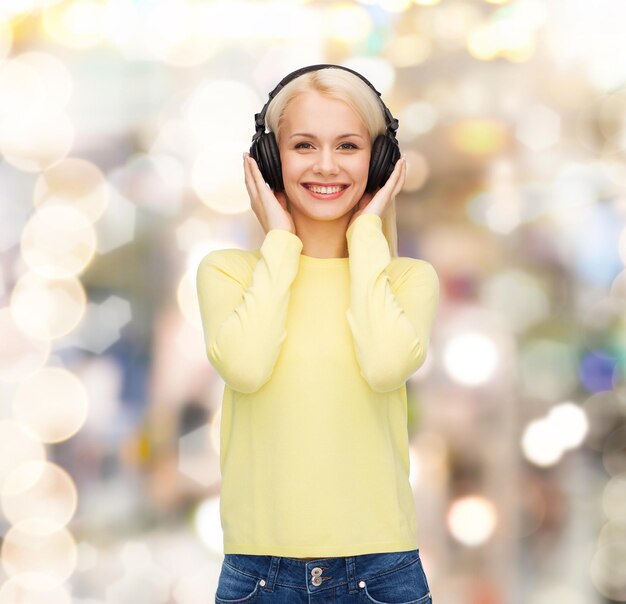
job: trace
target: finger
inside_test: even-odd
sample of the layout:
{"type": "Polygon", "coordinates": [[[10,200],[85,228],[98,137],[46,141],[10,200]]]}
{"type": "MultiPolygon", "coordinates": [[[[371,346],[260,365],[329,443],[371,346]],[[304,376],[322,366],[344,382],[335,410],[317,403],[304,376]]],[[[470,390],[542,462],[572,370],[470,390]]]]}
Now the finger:
{"type": "Polygon", "coordinates": [[[404,156],[401,156],[397,161],[395,166],[394,167],[394,171],[396,174],[396,179],[399,178],[404,168],[405,164],[404,156]]]}
{"type": "Polygon", "coordinates": [[[250,163],[246,157],[244,163],[245,184],[252,201],[255,202],[258,195],[257,187],[252,174],[250,163]]]}
{"type": "Polygon", "coordinates": [[[406,178],[407,168],[407,164],[406,157],[403,157],[402,163],[402,167],[400,175],[398,181],[398,185],[397,189],[396,194],[400,192],[404,186],[404,185],[406,178]]]}
{"type": "Polygon", "coordinates": [[[249,155],[248,164],[249,171],[250,173],[251,183],[257,199],[268,199],[267,195],[268,193],[272,194],[269,185],[265,180],[258,167],[258,165],[254,159],[249,155]]]}
{"type": "Polygon", "coordinates": [[[262,198],[267,199],[267,195],[268,193],[273,196],[273,192],[271,188],[264,178],[259,168],[254,159],[255,158],[250,158],[251,169],[254,181],[257,187],[257,191],[262,198]]]}
{"type": "Polygon", "coordinates": [[[254,179],[254,181],[259,189],[259,192],[266,190],[266,182],[260,169],[253,157],[250,157],[250,169],[252,172],[252,176],[254,179]]]}
{"type": "Polygon", "coordinates": [[[250,172],[249,163],[247,158],[244,154],[243,165],[244,163],[244,178],[245,184],[249,194],[253,193],[251,188],[252,182],[252,177],[250,172]]]}
{"type": "Polygon", "coordinates": [[[396,162],[393,170],[389,177],[380,190],[384,190],[393,189],[398,179],[402,169],[403,160],[400,157],[396,162]]]}

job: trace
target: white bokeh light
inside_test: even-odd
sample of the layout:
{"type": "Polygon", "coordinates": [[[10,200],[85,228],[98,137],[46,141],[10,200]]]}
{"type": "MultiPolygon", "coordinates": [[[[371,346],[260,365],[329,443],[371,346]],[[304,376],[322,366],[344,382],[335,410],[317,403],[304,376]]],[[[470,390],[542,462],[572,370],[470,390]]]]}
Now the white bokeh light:
{"type": "Polygon", "coordinates": [[[548,414],[547,420],[552,424],[554,432],[559,435],[559,439],[564,450],[574,448],[581,444],[587,433],[589,426],[588,420],[585,411],[579,406],[571,402],[566,402],[553,407],[548,414]]]}
{"type": "Polygon", "coordinates": [[[485,383],[493,376],[498,364],[498,355],[496,347],[493,341],[483,334],[470,332],[460,334],[451,338],[444,349],[444,364],[447,371],[454,380],[467,385],[479,385],[485,383]]]}
{"type": "Polygon", "coordinates": [[[492,502],[481,496],[465,496],[452,502],[447,513],[447,520],[450,532],[456,540],[467,546],[474,547],[485,543],[492,535],[497,522],[497,512],[492,502]]]}
{"type": "Polygon", "coordinates": [[[571,402],[565,402],[552,407],[547,415],[529,422],[524,431],[521,443],[524,455],[533,464],[543,467],[554,465],[561,459],[565,451],[575,448],[581,444],[588,432],[589,424],[585,411],[579,406],[571,402]]]}
{"type": "Polygon", "coordinates": [[[525,457],[535,465],[543,467],[553,465],[561,459],[563,451],[558,433],[554,429],[554,425],[549,422],[544,418],[533,421],[529,423],[524,431],[522,438],[522,447],[525,457]]]}

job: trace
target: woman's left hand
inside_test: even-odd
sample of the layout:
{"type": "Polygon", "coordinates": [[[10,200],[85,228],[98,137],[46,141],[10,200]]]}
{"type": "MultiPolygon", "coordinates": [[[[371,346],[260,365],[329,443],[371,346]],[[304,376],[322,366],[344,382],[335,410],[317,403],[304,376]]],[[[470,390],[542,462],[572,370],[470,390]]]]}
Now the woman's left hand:
{"type": "Polygon", "coordinates": [[[406,157],[404,154],[396,163],[394,169],[386,183],[373,195],[370,193],[365,193],[354,208],[352,217],[347,227],[348,228],[357,217],[363,213],[375,214],[382,217],[389,204],[392,202],[403,187],[406,175],[406,157]]]}

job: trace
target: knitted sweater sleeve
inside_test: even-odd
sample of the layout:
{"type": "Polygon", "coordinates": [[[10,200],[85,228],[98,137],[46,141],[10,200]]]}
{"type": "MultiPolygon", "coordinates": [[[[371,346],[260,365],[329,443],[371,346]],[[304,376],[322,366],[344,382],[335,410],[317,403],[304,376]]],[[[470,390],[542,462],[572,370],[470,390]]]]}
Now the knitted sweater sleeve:
{"type": "Polygon", "coordinates": [[[389,277],[391,257],[387,241],[382,230],[382,219],[375,214],[361,214],[350,226],[346,234],[349,252],[350,284],[350,304],[346,314],[352,335],[355,352],[362,376],[374,391],[383,393],[392,391],[402,386],[406,381],[423,363],[426,358],[431,331],[439,296],[439,280],[434,267],[422,259],[402,258],[396,263],[393,273],[393,287],[389,277]]]}
{"type": "Polygon", "coordinates": [[[286,321],[291,285],[297,275],[302,242],[295,234],[283,229],[272,229],[267,233],[260,249],[260,257],[253,270],[237,250],[214,250],[203,258],[197,269],[196,282],[205,345],[208,359],[225,382],[231,389],[246,393],[256,392],[269,380],[286,336],[286,321]]]}

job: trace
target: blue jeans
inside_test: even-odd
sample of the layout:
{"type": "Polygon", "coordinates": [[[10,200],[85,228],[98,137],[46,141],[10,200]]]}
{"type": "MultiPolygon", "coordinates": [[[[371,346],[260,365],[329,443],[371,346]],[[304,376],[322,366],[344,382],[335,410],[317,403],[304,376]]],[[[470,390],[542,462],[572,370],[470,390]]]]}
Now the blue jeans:
{"type": "Polygon", "coordinates": [[[346,557],[328,557],[307,561],[294,558],[267,555],[225,554],[220,574],[215,600],[216,604],[248,603],[301,604],[321,604],[325,603],[346,604],[354,603],[371,604],[432,604],[432,599],[419,554],[419,549],[406,551],[357,555],[346,557]]]}

